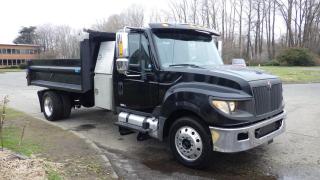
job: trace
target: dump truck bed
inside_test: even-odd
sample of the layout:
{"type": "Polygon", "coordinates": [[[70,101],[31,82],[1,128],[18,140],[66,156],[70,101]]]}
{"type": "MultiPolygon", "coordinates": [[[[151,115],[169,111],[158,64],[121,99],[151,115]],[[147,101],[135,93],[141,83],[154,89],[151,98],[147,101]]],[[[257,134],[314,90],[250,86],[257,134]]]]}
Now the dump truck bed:
{"type": "Polygon", "coordinates": [[[94,71],[98,54],[99,49],[101,42],[110,41],[115,41],[115,33],[88,31],[89,38],[83,40],[80,44],[80,59],[55,59],[33,60],[28,62],[27,71],[27,77],[28,85],[33,85],[37,86],[46,87],[50,89],[60,90],[70,92],[81,93],[85,93],[93,90],[94,82],[94,71]]]}
{"type": "Polygon", "coordinates": [[[34,85],[43,87],[47,87],[51,89],[64,90],[64,91],[77,92],[81,93],[84,89],[88,89],[88,87],[83,87],[86,85],[82,83],[81,64],[80,59],[53,59],[49,60],[36,60],[29,62],[28,69],[28,79],[29,85],[34,85]]]}

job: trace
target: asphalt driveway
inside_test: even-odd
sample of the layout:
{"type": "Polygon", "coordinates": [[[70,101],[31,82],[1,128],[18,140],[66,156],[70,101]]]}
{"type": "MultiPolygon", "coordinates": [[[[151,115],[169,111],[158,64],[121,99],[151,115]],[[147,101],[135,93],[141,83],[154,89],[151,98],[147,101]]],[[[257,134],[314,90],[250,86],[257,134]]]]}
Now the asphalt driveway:
{"type": "MultiPolygon", "coordinates": [[[[286,105],[286,109],[288,113],[286,133],[275,139],[273,143],[269,145],[264,145],[249,151],[233,154],[214,153],[213,162],[209,169],[201,171],[186,168],[174,161],[166,142],[159,142],[152,139],[141,142],[137,142],[136,135],[119,136],[117,127],[112,124],[117,119],[112,113],[101,109],[94,108],[88,109],[84,108],[73,111],[70,119],[54,123],[70,130],[79,132],[97,144],[107,155],[119,176],[128,179],[156,179],[160,178],[171,179],[280,179],[319,179],[320,173],[320,84],[301,84],[297,85],[291,84],[289,85],[284,85],[284,93],[286,105]]],[[[26,86],[25,72],[15,72],[0,74],[0,96],[9,95],[10,102],[9,106],[27,113],[39,118],[44,119],[39,109],[39,105],[36,92],[40,88],[26,86]]]]}

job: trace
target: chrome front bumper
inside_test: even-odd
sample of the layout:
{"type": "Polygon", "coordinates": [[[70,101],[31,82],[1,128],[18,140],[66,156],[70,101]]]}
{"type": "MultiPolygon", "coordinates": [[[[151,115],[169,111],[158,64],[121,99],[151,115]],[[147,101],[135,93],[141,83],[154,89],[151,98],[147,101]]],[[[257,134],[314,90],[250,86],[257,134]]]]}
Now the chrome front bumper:
{"type": "Polygon", "coordinates": [[[210,127],[212,137],[213,145],[213,151],[232,153],[233,152],[238,152],[248,150],[273,140],[273,138],[279,135],[285,131],[285,124],[286,112],[284,112],[272,118],[249,126],[238,128],[226,128],[210,127]],[[273,123],[281,120],[281,124],[280,124],[279,128],[274,131],[259,138],[257,138],[255,134],[257,130],[273,123]],[[242,137],[239,141],[239,133],[241,137],[241,135],[245,135],[245,138],[242,137]]]}

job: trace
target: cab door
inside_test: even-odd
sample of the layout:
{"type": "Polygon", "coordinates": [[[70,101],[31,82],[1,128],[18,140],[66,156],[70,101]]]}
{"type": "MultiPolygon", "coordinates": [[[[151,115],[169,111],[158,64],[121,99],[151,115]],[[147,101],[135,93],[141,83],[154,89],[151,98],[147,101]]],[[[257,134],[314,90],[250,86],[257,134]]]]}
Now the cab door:
{"type": "Polygon", "coordinates": [[[129,57],[129,68],[126,75],[122,74],[119,75],[118,84],[118,98],[120,107],[144,112],[151,113],[155,107],[157,103],[158,97],[158,84],[156,76],[151,59],[149,41],[145,33],[131,33],[128,35],[129,57]]]}

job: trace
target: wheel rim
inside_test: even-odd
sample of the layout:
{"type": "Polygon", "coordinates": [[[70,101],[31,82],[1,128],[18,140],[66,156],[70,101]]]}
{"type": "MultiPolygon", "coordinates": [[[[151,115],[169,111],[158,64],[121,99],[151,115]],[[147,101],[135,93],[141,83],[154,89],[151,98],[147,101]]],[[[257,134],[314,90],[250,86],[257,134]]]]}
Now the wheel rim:
{"type": "Polygon", "coordinates": [[[197,131],[191,127],[187,126],[183,126],[176,132],[175,137],[175,145],[178,152],[182,158],[188,161],[194,161],[198,159],[201,156],[203,148],[203,145],[201,137],[197,131]]]}
{"type": "Polygon", "coordinates": [[[51,116],[53,111],[53,106],[52,99],[51,98],[47,96],[46,98],[45,96],[44,105],[44,110],[47,116],[51,116]]]}

